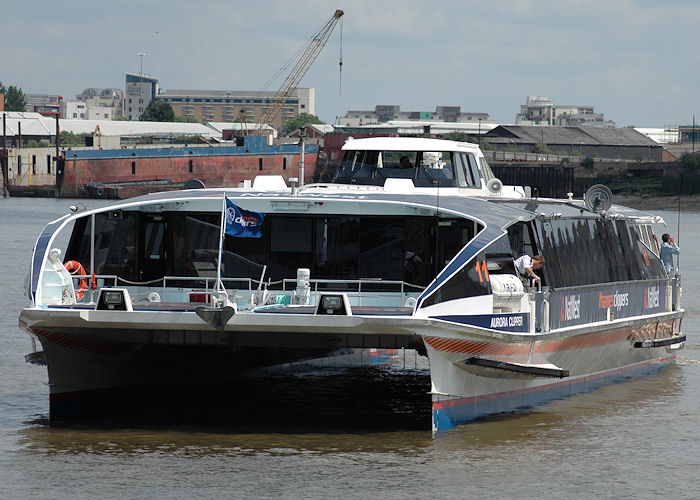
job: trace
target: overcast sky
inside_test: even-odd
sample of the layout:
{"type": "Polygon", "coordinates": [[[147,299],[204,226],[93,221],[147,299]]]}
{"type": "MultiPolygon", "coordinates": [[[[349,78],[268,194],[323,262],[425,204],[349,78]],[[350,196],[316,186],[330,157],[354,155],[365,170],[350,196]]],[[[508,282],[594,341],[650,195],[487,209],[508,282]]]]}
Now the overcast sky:
{"type": "MultiPolygon", "coordinates": [[[[70,0],[61,1],[3,0],[0,15],[0,82],[20,86],[25,93],[56,93],[70,100],[87,87],[125,87],[125,72],[140,72],[140,52],[144,52],[143,72],[158,78],[163,89],[259,90],[331,16],[336,8],[345,10],[342,27],[342,94],[338,69],[341,23],[299,86],[316,88],[316,114],[329,124],[348,110],[374,109],[377,104],[399,104],[403,110],[432,111],[439,105],[458,105],[464,111],[485,112],[500,123],[512,123],[527,95],[547,96],[557,104],[592,105],[618,126],[659,127],[691,123],[693,114],[699,114],[700,63],[700,0],[445,0],[343,0],[335,2],[316,0],[121,0],[117,2],[70,0]]],[[[277,90],[283,81],[279,79],[267,90],[277,90]]]]}

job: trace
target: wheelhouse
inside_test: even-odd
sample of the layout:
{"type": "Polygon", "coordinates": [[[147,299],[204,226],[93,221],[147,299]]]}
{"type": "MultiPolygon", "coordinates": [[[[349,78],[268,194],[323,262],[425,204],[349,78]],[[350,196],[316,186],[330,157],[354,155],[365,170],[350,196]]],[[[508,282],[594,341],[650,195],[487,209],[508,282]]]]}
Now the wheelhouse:
{"type": "Polygon", "coordinates": [[[447,187],[480,188],[495,176],[475,145],[448,141],[416,139],[401,139],[391,138],[391,140],[353,140],[346,143],[344,156],[334,180],[335,183],[347,184],[384,185],[387,179],[410,179],[416,187],[447,187]]]}

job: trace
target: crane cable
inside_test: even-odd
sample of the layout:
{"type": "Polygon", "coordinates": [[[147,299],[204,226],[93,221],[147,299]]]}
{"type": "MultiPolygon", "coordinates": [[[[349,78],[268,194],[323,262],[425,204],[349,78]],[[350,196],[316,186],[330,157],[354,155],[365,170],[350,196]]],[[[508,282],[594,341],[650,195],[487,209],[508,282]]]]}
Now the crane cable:
{"type": "Polygon", "coordinates": [[[340,47],[339,70],[339,95],[342,95],[342,68],[343,64],[342,59],[342,50],[343,46],[342,46],[343,24],[343,19],[341,16],[340,21],[340,47]]]}
{"type": "Polygon", "coordinates": [[[312,35],[311,38],[306,41],[304,45],[300,46],[294,54],[274,73],[257,93],[254,98],[260,97],[264,91],[265,91],[286,72],[291,65],[300,58],[302,53],[306,51],[313,41],[315,36],[316,35],[312,35]]]}

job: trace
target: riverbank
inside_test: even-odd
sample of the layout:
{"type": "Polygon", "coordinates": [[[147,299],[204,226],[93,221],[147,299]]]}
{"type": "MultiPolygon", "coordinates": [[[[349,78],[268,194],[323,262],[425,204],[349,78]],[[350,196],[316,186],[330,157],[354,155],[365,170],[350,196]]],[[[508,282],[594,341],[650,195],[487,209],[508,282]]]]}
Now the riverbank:
{"type": "MultiPolygon", "coordinates": [[[[635,196],[629,195],[615,194],[613,197],[614,203],[645,211],[664,210],[677,210],[679,207],[679,196],[652,196],[644,194],[635,196]]],[[[687,211],[700,212],[700,195],[680,195],[680,207],[681,211],[687,211]]]]}

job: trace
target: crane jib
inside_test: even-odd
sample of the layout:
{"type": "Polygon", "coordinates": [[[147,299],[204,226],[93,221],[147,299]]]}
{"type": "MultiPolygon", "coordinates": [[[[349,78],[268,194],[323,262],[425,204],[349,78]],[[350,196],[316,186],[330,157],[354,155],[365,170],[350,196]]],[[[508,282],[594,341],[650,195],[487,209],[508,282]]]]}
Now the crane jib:
{"type": "Polygon", "coordinates": [[[280,111],[286,100],[292,93],[311,66],[322,50],[335,27],[338,21],[345,13],[341,10],[336,10],[333,15],[310,40],[302,51],[295,65],[275,95],[270,99],[271,104],[263,114],[256,128],[260,129],[271,123],[280,111]]]}

